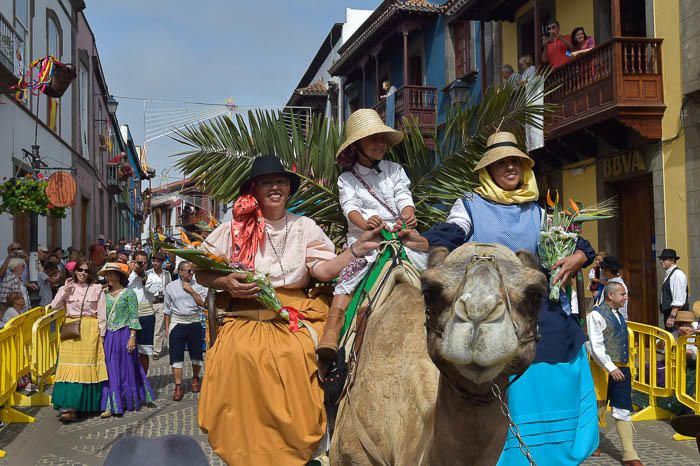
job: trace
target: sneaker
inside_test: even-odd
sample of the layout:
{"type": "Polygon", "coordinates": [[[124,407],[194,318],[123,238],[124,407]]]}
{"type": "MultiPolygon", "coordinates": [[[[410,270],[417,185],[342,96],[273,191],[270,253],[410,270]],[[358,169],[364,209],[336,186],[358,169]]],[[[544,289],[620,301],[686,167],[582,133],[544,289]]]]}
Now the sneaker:
{"type": "Polygon", "coordinates": [[[112,412],[108,409],[108,410],[103,411],[100,415],[101,418],[108,418],[112,416],[112,412]]]}

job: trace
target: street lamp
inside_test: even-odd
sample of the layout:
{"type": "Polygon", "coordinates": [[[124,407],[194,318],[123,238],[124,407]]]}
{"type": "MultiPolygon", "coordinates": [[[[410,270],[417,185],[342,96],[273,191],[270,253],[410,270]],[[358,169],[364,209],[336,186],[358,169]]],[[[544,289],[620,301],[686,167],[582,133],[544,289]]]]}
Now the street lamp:
{"type": "Polygon", "coordinates": [[[457,79],[449,86],[449,95],[451,100],[454,104],[458,104],[462,105],[467,103],[469,94],[470,86],[466,82],[461,79],[457,79]]]}
{"type": "Polygon", "coordinates": [[[114,116],[116,113],[119,102],[113,97],[115,96],[110,95],[107,100],[106,103],[107,111],[109,115],[114,116]]]}

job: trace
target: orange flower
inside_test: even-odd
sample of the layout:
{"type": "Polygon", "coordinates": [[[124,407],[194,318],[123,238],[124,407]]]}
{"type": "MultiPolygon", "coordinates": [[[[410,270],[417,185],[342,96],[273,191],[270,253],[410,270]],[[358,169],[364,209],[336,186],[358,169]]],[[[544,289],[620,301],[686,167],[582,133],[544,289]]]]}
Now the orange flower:
{"type": "Polygon", "coordinates": [[[552,200],[549,188],[547,191],[546,200],[548,206],[552,208],[553,208],[555,204],[554,203],[552,200]]]}
{"type": "Polygon", "coordinates": [[[215,261],[219,263],[226,264],[228,264],[228,262],[224,257],[213,254],[205,251],[206,256],[215,261]]]}
{"type": "Polygon", "coordinates": [[[580,209],[576,203],[576,202],[572,201],[574,200],[570,198],[569,201],[574,211],[574,212],[578,213],[580,210],[580,209]]]}

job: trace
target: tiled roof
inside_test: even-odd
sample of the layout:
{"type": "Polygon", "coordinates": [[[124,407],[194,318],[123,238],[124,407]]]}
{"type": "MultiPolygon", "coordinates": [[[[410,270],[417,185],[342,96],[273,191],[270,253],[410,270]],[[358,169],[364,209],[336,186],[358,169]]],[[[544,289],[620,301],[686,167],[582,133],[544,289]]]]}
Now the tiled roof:
{"type": "Polygon", "coordinates": [[[296,89],[295,92],[296,94],[304,96],[324,96],[328,94],[328,85],[320,79],[305,87],[296,89]]]}
{"type": "Polygon", "coordinates": [[[331,75],[340,75],[356,56],[360,52],[367,46],[371,45],[377,34],[382,31],[393,21],[397,18],[408,15],[430,16],[440,14],[450,5],[451,1],[444,4],[432,4],[425,0],[385,0],[357,30],[339,50],[340,58],[330,69],[331,75]]]}

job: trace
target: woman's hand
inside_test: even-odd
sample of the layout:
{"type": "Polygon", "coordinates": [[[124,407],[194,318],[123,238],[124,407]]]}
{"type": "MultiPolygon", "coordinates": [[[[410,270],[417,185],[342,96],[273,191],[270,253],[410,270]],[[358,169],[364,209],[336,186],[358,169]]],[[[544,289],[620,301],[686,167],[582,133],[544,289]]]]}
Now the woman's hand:
{"type": "Polygon", "coordinates": [[[427,252],[429,248],[429,243],[427,239],[414,229],[406,229],[398,232],[398,236],[404,246],[416,251],[427,252]]]}
{"type": "Polygon", "coordinates": [[[560,270],[553,280],[552,285],[562,284],[567,282],[585,263],[587,259],[584,253],[577,249],[573,254],[561,259],[550,268],[554,270],[560,267],[560,270]]]}
{"type": "Polygon", "coordinates": [[[127,350],[130,354],[131,353],[135,350],[136,346],[136,336],[134,335],[135,336],[130,336],[127,345],[127,350]]]}
{"type": "Polygon", "coordinates": [[[405,224],[406,228],[413,229],[417,228],[417,220],[416,215],[412,213],[408,215],[402,215],[400,220],[405,224]]]}
{"type": "Polygon", "coordinates": [[[362,257],[379,248],[380,245],[379,240],[380,240],[379,233],[383,227],[383,221],[381,225],[365,232],[360,236],[352,246],[352,250],[357,256],[362,257]]]}
{"type": "Polygon", "coordinates": [[[233,297],[243,299],[252,299],[257,297],[260,289],[256,283],[245,283],[246,274],[240,273],[232,273],[225,276],[224,289],[233,297]]]}
{"type": "Polygon", "coordinates": [[[367,227],[367,231],[371,231],[382,227],[385,225],[384,221],[377,215],[373,215],[366,221],[367,227]]]}

